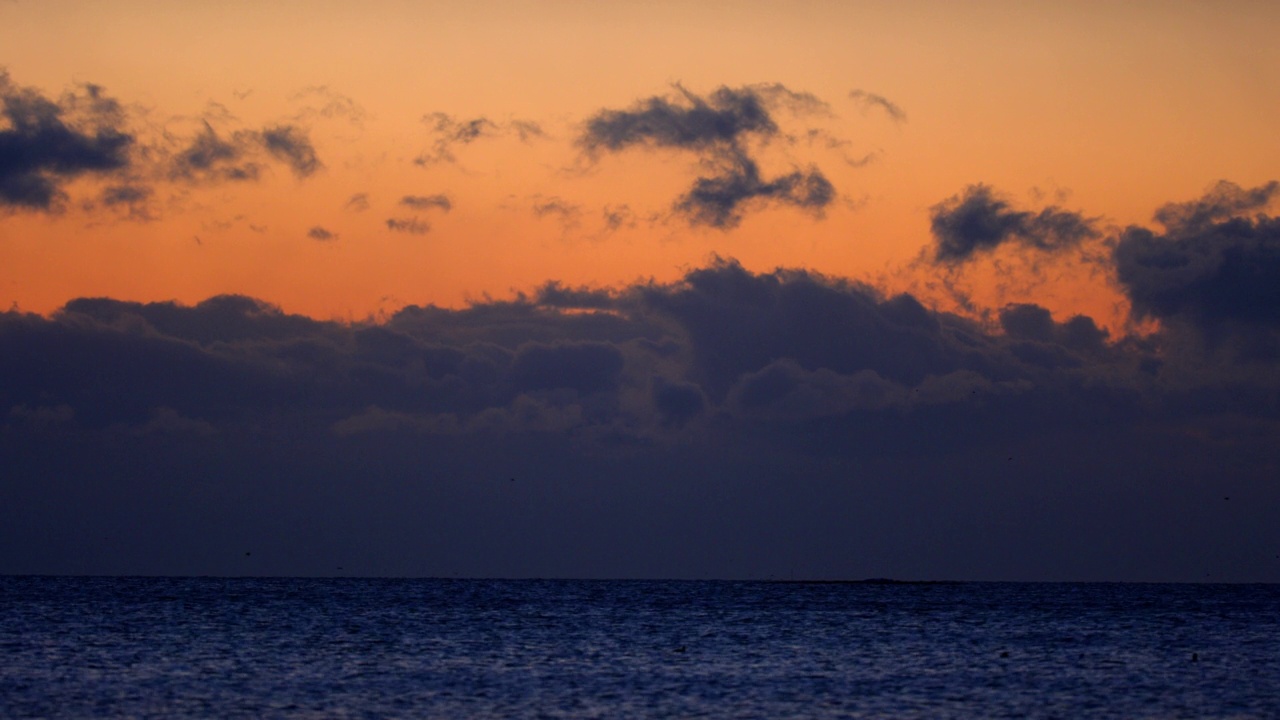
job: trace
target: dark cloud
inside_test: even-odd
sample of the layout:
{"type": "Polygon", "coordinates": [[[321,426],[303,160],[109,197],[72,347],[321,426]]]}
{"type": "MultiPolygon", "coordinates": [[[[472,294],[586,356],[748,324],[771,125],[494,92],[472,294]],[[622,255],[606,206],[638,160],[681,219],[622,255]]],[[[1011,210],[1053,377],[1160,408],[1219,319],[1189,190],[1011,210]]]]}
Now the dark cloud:
{"type": "MultiPolygon", "coordinates": [[[[453,209],[453,204],[446,195],[406,195],[400,199],[398,204],[417,210],[429,210],[438,209],[447,212],[453,209]]],[[[431,224],[425,220],[421,220],[416,216],[405,218],[387,218],[387,228],[392,231],[406,233],[413,235],[425,235],[431,231],[431,224]]]]}
{"type": "Polygon", "coordinates": [[[462,119],[440,112],[434,112],[423,117],[423,122],[427,124],[434,139],[430,150],[422,153],[413,162],[421,166],[456,162],[455,149],[485,139],[514,134],[523,142],[546,136],[537,123],[525,120],[513,120],[506,122],[498,122],[485,117],[462,119]]]}
{"type": "Polygon", "coordinates": [[[320,226],[314,226],[308,230],[307,235],[310,239],[325,242],[337,240],[338,236],[334,233],[320,226]]]}
{"type": "MultiPolygon", "coordinates": [[[[80,298],[50,317],[0,313],[0,451],[6,502],[0,505],[0,572],[235,573],[219,554],[251,540],[266,574],[313,574],[331,571],[336,556],[355,573],[377,575],[767,577],[771,574],[831,578],[882,576],[1003,579],[1199,579],[1210,569],[1221,579],[1275,581],[1275,469],[1280,445],[1280,383],[1273,364],[1185,363],[1163,351],[1166,334],[1113,340],[1087,316],[1056,320],[1038,304],[1003,307],[997,329],[926,307],[910,294],[887,296],[862,283],[800,270],[753,271],[721,259],[670,282],[645,281],[606,290],[547,283],[530,295],[460,307],[408,306],[379,322],[316,321],[243,296],[218,296],[196,306],[80,298]],[[124,538],[132,545],[95,551],[102,537],[124,538]]],[[[1235,253],[1255,242],[1250,266],[1267,269],[1270,220],[1230,218],[1198,231],[1235,253]]],[[[1186,254],[1199,235],[1152,236],[1186,254]]],[[[1236,312],[1219,320],[1271,327],[1272,319],[1236,312]]],[[[1192,314],[1185,301],[1157,319],[1192,314]]],[[[1143,272],[1162,272],[1175,265],[1138,263],[1143,272]]]]}
{"type": "Polygon", "coordinates": [[[623,354],[613,344],[598,342],[569,342],[550,345],[531,343],[521,346],[513,356],[511,368],[512,378],[518,390],[543,390],[561,388],[570,388],[582,394],[615,388],[624,364],[623,354]]]}
{"type": "Polygon", "coordinates": [[[1006,334],[1013,338],[1040,343],[1060,345],[1064,348],[1078,352],[1100,352],[1105,350],[1108,339],[1107,331],[1098,327],[1092,318],[1078,314],[1061,323],[1055,322],[1048,310],[1036,304],[1009,304],[999,311],[999,322],[1006,334]]]}
{"type": "Polygon", "coordinates": [[[693,383],[668,380],[660,376],[654,376],[651,387],[651,400],[664,426],[680,427],[701,415],[707,406],[707,401],[700,387],[693,383]]]}
{"type": "Polygon", "coordinates": [[[7,72],[0,70],[0,207],[42,211],[58,210],[66,196],[61,187],[68,181],[86,173],[109,176],[128,169],[135,138],[124,128],[124,115],[118,103],[96,85],[85,85],[56,101],[49,99],[34,89],[21,87],[12,83],[7,72]]]}
{"type": "Polygon", "coordinates": [[[933,206],[931,210],[931,230],[935,240],[934,259],[944,263],[963,263],[976,255],[991,251],[1003,244],[1014,243],[1046,252],[1053,252],[1077,246],[1084,241],[1100,237],[1096,219],[1052,206],[1036,212],[1014,210],[1008,202],[1000,197],[989,186],[978,184],[969,186],[960,194],[933,206]]]}
{"type": "Polygon", "coordinates": [[[307,178],[323,167],[305,131],[290,125],[268,127],[260,131],[240,129],[225,135],[219,132],[206,120],[201,131],[181,150],[174,155],[169,164],[169,178],[190,181],[219,182],[256,181],[261,175],[263,167],[260,157],[265,152],[268,157],[285,163],[298,178],[307,178]]]}
{"type": "Polygon", "coordinates": [[[413,216],[412,218],[388,218],[385,222],[387,228],[393,231],[419,235],[427,234],[430,230],[430,224],[413,216]]]}
{"type": "Polygon", "coordinates": [[[268,152],[277,159],[287,164],[297,177],[308,177],[323,167],[319,160],[307,134],[296,126],[284,125],[266,128],[261,133],[261,141],[268,152]]]}
{"type": "Polygon", "coordinates": [[[906,113],[896,104],[881,95],[856,89],[851,91],[849,97],[862,107],[864,111],[874,108],[878,108],[884,111],[891,120],[896,123],[904,123],[907,119],[906,113]]]}
{"type": "Polygon", "coordinates": [[[903,388],[882,378],[872,370],[863,370],[849,376],[824,368],[808,371],[793,360],[785,359],[770,364],[757,371],[743,375],[728,397],[728,404],[736,414],[753,419],[787,422],[803,422],[828,417],[844,415],[861,410],[879,410],[902,403],[905,395],[903,388]]]}
{"type": "Polygon", "coordinates": [[[645,98],[626,110],[604,109],[587,120],[577,142],[589,156],[596,157],[606,152],[618,152],[634,147],[683,150],[698,154],[713,174],[697,178],[692,187],[675,202],[674,210],[694,224],[703,224],[726,230],[739,224],[746,208],[773,202],[812,210],[817,217],[835,198],[835,189],[818,168],[812,167],[769,179],[762,178],[758,164],[749,151],[750,145],[780,137],[780,129],[771,109],[782,107],[801,113],[822,111],[826,105],[810,94],[793,92],[781,85],[756,85],[737,88],[720,87],[704,98],[676,84],[674,96],[645,98]]]}
{"type": "Polygon", "coordinates": [[[762,179],[755,162],[744,155],[730,157],[720,173],[712,176],[698,178],[691,189],[676,202],[675,209],[695,224],[703,224],[722,229],[728,229],[738,226],[744,211],[756,203],[770,201],[809,210],[820,218],[823,211],[835,198],[835,188],[815,166],[766,181],[762,179]]]}
{"type": "Polygon", "coordinates": [[[731,262],[721,262],[707,268],[691,271],[677,287],[641,290],[646,302],[665,315],[677,319],[688,335],[693,359],[691,376],[719,401],[744,374],[756,371],[781,358],[791,358],[805,368],[825,368],[846,375],[868,368],[896,382],[917,383],[930,374],[942,374],[954,369],[998,366],[1000,359],[961,339],[982,336],[958,317],[940,325],[942,318],[930,312],[908,295],[886,300],[868,286],[829,280],[820,275],[796,270],[756,275],[731,262]]]}
{"type": "Polygon", "coordinates": [[[1193,202],[1164,205],[1155,216],[1167,228],[1163,235],[1138,226],[1125,229],[1114,247],[1113,260],[1117,279],[1130,301],[1133,314],[1139,318],[1154,318],[1173,326],[1195,330],[1201,339],[1215,345],[1222,342],[1245,343],[1236,350],[1261,359],[1280,357],[1280,220],[1260,213],[1252,217],[1236,217],[1265,208],[1277,189],[1276,182],[1246,191],[1231,183],[1220,183],[1201,199],[1193,202]]]}
{"type": "Polygon", "coordinates": [[[275,305],[242,295],[218,295],[190,307],[171,302],[147,303],[126,302],[103,298],[83,298],[71,301],[64,306],[59,316],[62,321],[73,324],[80,319],[88,319],[106,326],[136,330],[151,327],[161,336],[204,345],[265,338],[303,337],[325,328],[327,324],[296,315],[288,315],[275,305]],[[130,323],[140,319],[146,326],[135,326],[130,323]]]}
{"type": "Polygon", "coordinates": [[[238,131],[227,137],[223,137],[206,121],[202,131],[195,136],[186,147],[177,153],[170,164],[170,178],[192,181],[246,181],[257,180],[261,173],[261,164],[251,159],[252,147],[256,141],[256,135],[250,131],[238,131]]]}
{"type": "Polygon", "coordinates": [[[556,281],[550,281],[537,290],[534,301],[539,305],[555,308],[600,309],[606,309],[614,306],[617,302],[615,294],[605,289],[575,288],[569,288],[556,281]]]}
{"type": "Polygon", "coordinates": [[[625,110],[603,110],[587,120],[579,142],[590,154],[605,151],[615,152],[634,146],[688,149],[703,151],[735,146],[748,136],[770,137],[777,134],[779,129],[768,109],[766,99],[752,87],[737,88],[720,87],[705,98],[676,85],[677,97],[650,97],[625,110]]]}
{"type": "Polygon", "coordinates": [[[423,196],[406,195],[400,199],[399,204],[408,207],[421,210],[440,209],[448,213],[452,208],[452,203],[448,197],[442,194],[423,196]]]}
{"type": "Polygon", "coordinates": [[[1272,181],[1261,186],[1247,190],[1229,181],[1221,180],[1200,199],[1188,202],[1167,204],[1157,209],[1153,218],[1172,232],[1195,232],[1228,219],[1264,210],[1280,189],[1280,182],[1272,181]]]}

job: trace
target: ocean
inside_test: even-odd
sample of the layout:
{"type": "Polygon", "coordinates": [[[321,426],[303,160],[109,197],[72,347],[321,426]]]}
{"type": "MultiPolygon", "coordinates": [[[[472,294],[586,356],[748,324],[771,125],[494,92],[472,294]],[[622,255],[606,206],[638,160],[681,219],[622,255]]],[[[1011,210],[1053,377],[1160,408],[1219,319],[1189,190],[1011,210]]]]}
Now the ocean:
{"type": "Polygon", "coordinates": [[[929,583],[835,583],[395,579],[127,578],[0,577],[0,717],[649,718],[1280,718],[1280,585],[929,583]]]}

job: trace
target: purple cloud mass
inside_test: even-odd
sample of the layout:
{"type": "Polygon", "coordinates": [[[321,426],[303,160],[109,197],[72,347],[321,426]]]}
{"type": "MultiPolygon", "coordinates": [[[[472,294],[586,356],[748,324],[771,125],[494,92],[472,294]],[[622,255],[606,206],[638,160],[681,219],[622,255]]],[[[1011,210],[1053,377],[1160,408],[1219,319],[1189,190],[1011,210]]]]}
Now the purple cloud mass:
{"type": "Polygon", "coordinates": [[[1170,320],[1169,332],[1114,341],[1087,316],[1058,320],[1033,303],[1006,307],[995,330],[855,282],[795,269],[755,274],[728,260],[692,270],[677,282],[599,290],[549,283],[534,294],[454,310],[410,305],[378,325],[294,317],[253,299],[224,295],[194,306],[82,298],[49,318],[10,312],[1,316],[0,446],[6,501],[0,508],[0,572],[238,573],[241,548],[252,544],[259,573],[324,574],[337,562],[357,573],[394,575],[760,577],[796,572],[805,576],[1053,579],[1276,580],[1280,533],[1268,511],[1280,498],[1273,474],[1280,431],[1280,376],[1258,343],[1276,335],[1268,283],[1239,285],[1226,300],[1211,284],[1227,264],[1185,263],[1194,270],[1169,278],[1171,265],[1147,257],[1203,257],[1209,244],[1261,277],[1274,272],[1270,219],[1227,218],[1165,237],[1126,231],[1115,257],[1137,313],[1170,320]],[[1223,337],[1250,338],[1254,352],[1223,353],[1223,337]],[[1186,299],[1166,302],[1148,283],[1186,299]]]}

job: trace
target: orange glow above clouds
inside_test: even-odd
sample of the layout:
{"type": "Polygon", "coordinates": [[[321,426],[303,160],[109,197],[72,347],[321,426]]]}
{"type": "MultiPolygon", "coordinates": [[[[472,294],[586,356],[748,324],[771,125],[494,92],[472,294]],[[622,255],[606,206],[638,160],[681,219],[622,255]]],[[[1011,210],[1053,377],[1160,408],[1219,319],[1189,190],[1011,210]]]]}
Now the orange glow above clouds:
{"type": "Polygon", "coordinates": [[[485,295],[502,297],[555,279],[567,285],[613,285],[650,277],[665,281],[718,253],[757,271],[788,265],[863,280],[892,291],[909,289],[944,307],[955,301],[940,286],[960,287],[982,308],[1033,297],[1060,316],[1083,311],[1116,328],[1121,313],[1108,278],[1072,260],[1036,266],[1026,280],[1008,283],[997,257],[941,284],[936,271],[915,262],[930,245],[929,209],[974,183],[988,184],[1018,207],[1062,206],[1096,218],[1107,228],[1147,223],[1159,204],[1195,197],[1221,178],[1252,187],[1275,177],[1280,148],[1272,139],[1280,107],[1280,7],[1272,3],[850,3],[498,2],[467,4],[400,2],[19,2],[0,2],[0,63],[11,84],[54,100],[90,82],[121,103],[138,155],[132,181],[152,189],[144,202],[108,207],[98,199],[106,182],[88,173],[66,183],[61,211],[0,207],[0,304],[46,314],[80,295],[192,303],[218,293],[243,293],[318,317],[361,318],[410,303],[455,306],[485,295]],[[765,178],[815,166],[838,192],[821,213],[765,202],[746,205],[736,227],[693,226],[671,208],[705,167],[706,158],[680,149],[636,147],[592,157],[580,143],[585,121],[603,109],[627,109],[646,97],[678,95],[677,84],[702,98],[720,88],[778,84],[821,100],[826,106],[774,111],[781,133],[751,148],[765,178]],[[245,157],[260,168],[256,180],[175,176],[171,163],[207,127],[223,140],[288,124],[306,134],[322,167],[303,176],[258,147],[245,157]],[[436,145],[444,135],[433,112],[459,123],[485,119],[474,141],[436,145]],[[857,90],[881,96],[906,113],[903,120],[850,94],[857,90]],[[409,197],[448,197],[449,206],[403,204],[409,197]]]}

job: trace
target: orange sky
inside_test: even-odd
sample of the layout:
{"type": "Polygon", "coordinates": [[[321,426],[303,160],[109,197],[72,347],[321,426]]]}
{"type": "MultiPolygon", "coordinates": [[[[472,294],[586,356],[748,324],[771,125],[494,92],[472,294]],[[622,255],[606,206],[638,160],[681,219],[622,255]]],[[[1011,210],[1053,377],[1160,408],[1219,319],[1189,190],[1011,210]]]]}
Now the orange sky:
{"type": "MultiPolygon", "coordinates": [[[[987,183],[1027,210],[1055,203],[1115,226],[1147,222],[1160,203],[1193,198],[1221,178],[1251,187],[1276,177],[1280,148],[1273,138],[1280,111],[1280,5],[1273,3],[979,3],[765,2],[481,3],[209,2],[0,0],[0,64],[13,84],[55,99],[79,83],[94,83],[125,105],[130,131],[157,156],[180,149],[208,121],[223,134],[288,122],[306,130],[325,168],[303,179],[270,162],[256,183],[191,182],[143,172],[154,191],[144,220],[85,204],[104,184],[90,176],[64,186],[70,202],[62,213],[0,209],[0,306],[47,313],[78,295],[192,303],[217,293],[246,293],[313,316],[359,318],[408,303],[454,305],[486,294],[502,296],[556,279],[568,284],[610,285],[650,277],[668,281],[716,252],[756,270],[791,265],[922,292],[934,272],[910,265],[929,244],[929,208],[973,183],[987,183]],[[694,154],[640,148],[587,160],[575,142],[586,119],[604,108],[625,109],[641,98],[671,93],[675,81],[703,96],[718,87],[777,82],[828,102],[828,114],[776,114],[786,133],[816,128],[847,145],[772,142],[757,155],[769,173],[818,166],[841,195],[821,219],[787,206],[754,209],[732,230],[692,226],[668,211],[700,170],[694,154]],[[437,111],[461,119],[487,117],[506,130],[454,150],[456,162],[414,165],[434,140],[424,116],[437,111]],[[880,94],[906,111],[905,123],[849,98],[854,88],[880,94]],[[451,199],[451,211],[398,208],[399,197],[441,195],[451,199]],[[385,221],[415,217],[431,226],[424,234],[392,233],[385,221]],[[537,123],[545,136],[521,142],[510,129],[514,120],[537,123]],[[602,213],[626,205],[634,222],[609,231],[602,213]],[[314,226],[337,235],[326,242],[307,237],[314,226]],[[555,200],[571,214],[533,211],[555,200]],[[368,196],[366,211],[347,206],[357,193],[368,196]],[[859,168],[846,160],[875,155],[859,168]]],[[[1070,266],[1009,287],[980,266],[961,279],[984,304],[1034,299],[1060,315],[1086,311],[1110,322],[1115,297],[1102,278],[1070,266]]]]}

